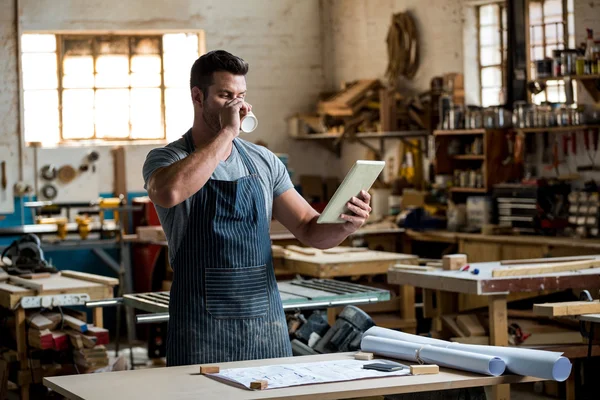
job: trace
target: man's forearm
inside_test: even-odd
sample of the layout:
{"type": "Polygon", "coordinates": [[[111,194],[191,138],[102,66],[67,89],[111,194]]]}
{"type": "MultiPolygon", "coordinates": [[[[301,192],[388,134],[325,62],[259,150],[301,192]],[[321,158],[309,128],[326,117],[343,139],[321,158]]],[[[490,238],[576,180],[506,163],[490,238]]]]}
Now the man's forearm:
{"type": "Polygon", "coordinates": [[[337,224],[317,224],[318,216],[315,216],[306,226],[306,228],[302,242],[305,244],[318,249],[328,249],[337,246],[345,240],[352,231],[348,227],[347,223],[337,224]]]}
{"type": "Polygon", "coordinates": [[[210,178],[222,158],[224,158],[225,152],[231,144],[233,135],[227,131],[223,131],[210,142],[198,145],[195,151],[185,158],[169,166],[158,170],[151,178],[148,191],[150,198],[157,204],[163,207],[170,208],[182,202],[191,196],[203,187],[210,178]]]}

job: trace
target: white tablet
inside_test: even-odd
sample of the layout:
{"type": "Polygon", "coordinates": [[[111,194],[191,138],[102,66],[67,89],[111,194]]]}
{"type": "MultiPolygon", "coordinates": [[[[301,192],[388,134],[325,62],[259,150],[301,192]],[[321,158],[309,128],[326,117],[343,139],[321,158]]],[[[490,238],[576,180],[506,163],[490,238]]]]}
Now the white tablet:
{"type": "Polygon", "coordinates": [[[354,196],[358,196],[362,190],[368,191],[371,187],[385,166],[385,161],[372,161],[358,160],[352,167],[318,219],[317,223],[343,223],[347,222],[339,217],[342,214],[350,212],[345,204],[354,196]]]}

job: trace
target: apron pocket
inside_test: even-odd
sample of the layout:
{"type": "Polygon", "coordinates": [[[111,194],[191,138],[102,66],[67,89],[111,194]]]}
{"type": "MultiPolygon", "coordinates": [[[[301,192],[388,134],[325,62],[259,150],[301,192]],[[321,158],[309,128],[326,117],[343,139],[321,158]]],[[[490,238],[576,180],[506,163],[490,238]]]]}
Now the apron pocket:
{"type": "Polygon", "coordinates": [[[267,287],[267,276],[266,265],[243,268],[205,268],[205,297],[206,309],[215,319],[238,319],[257,318],[265,316],[269,309],[269,299],[267,287]]]}

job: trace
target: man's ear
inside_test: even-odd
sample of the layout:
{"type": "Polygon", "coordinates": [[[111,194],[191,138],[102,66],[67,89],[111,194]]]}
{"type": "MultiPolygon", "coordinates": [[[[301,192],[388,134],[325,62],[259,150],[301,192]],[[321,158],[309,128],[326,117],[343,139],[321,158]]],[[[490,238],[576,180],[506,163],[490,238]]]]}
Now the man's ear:
{"type": "Polygon", "coordinates": [[[192,88],[191,93],[192,100],[194,104],[200,107],[203,107],[204,101],[204,96],[203,92],[196,86],[192,88]]]}

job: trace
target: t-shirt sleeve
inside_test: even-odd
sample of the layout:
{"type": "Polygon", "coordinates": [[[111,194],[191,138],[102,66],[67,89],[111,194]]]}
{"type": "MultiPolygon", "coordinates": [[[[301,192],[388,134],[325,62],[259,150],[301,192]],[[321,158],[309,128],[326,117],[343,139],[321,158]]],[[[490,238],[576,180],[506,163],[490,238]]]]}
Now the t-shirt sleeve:
{"type": "Polygon", "coordinates": [[[288,190],[294,187],[289,175],[288,171],[283,163],[275,154],[271,153],[273,160],[273,199],[279,196],[288,190]]]}
{"type": "Polygon", "coordinates": [[[147,156],[143,166],[144,187],[147,191],[147,186],[150,178],[155,171],[160,168],[168,166],[180,160],[180,158],[176,152],[166,147],[158,148],[151,150],[147,156]]]}

